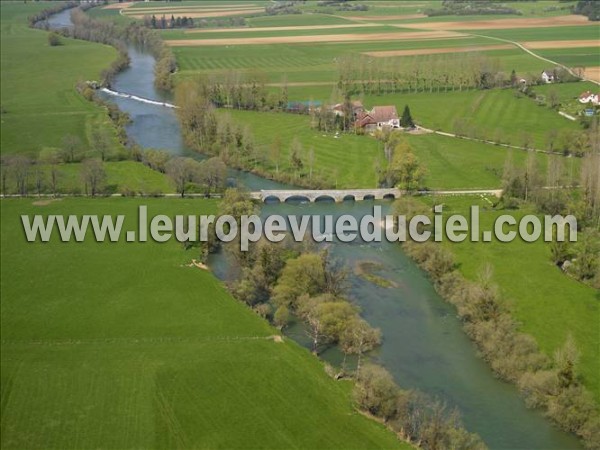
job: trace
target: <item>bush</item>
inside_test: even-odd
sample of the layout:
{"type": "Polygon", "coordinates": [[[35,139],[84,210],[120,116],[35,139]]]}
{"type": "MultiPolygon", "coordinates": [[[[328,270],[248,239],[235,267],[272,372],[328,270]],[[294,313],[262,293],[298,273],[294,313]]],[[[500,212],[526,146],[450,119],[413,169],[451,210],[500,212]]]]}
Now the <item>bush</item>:
{"type": "Polygon", "coordinates": [[[59,34],[55,32],[52,32],[48,34],[48,44],[51,46],[58,46],[62,45],[62,43],[61,38],[59,34]]]}

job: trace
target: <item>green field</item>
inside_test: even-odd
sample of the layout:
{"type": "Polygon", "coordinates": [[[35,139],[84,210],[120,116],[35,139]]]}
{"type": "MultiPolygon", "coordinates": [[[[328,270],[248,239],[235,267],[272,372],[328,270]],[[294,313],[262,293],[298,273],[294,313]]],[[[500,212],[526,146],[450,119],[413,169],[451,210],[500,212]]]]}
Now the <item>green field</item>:
{"type": "MultiPolygon", "coordinates": [[[[291,145],[295,137],[303,145],[304,177],[309,173],[308,156],[311,148],[314,149],[313,176],[327,180],[328,187],[353,188],[370,188],[376,185],[375,167],[378,160],[384,166],[382,144],[370,136],[357,136],[350,134],[344,134],[337,138],[332,134],[328,134],[310,128],[310,116],[276,113],[263,113],[243,111],[228,111],[237,122],[250,127],[262,154],[268,161],[265,167],[274,176],[276,167],[269,155],[269,146],[277,138],[281,139],[282,149],[279,167],[281,172],[291,174],[289,159],[291,145]]],[[[407,135],[406,137],[419,159],[428,171],[423,183],[427,188],[434,189],[500,188],[504,164],[510,152],[515,164],[524,167],[528,153],[521,151],[511,151],[502,147],[436,135],[407,135]]],[[[542,154],[537,154],[539,169],[544,173],[549,156],[542,154]]],[[[573,173],[577,173],[580,161],[572,158],[573,173]]]]}
{"type": "Polygon", "coordinates": [[[202,200],[67,199],[37,207],[29,200],[2,200],[2,264],[0,284],[2,291],[2,374],[2,448],[240,448],[401,448],[394,435],[352,409],[349,383],[332,381],[317,358],[291,341],[277,343],[268,337],[278,332],[229,295],[212,274],[185,265],[198,256],[197,250],[184,251],[179,243],[97,243],[91,239],[83,243],[26,243],[19,219],[20,214],[127,214],[125,226],[137,228],[134,217],[139,204],[148,205],[150,214],[214,214],[216,203],[202,200]]]}
{"type": "Polygon", "coordinates": [[[267,16],[255,17],[247,19],[247,21],[250,27],[263,27],[286,26],[299,26],[322,25],[352,24],[352,22],[346,19],[323,14],[303,14],[301,15],[289,15],[267,16]]]}
{"type": "Polygon", "coordinates": [[[536,50],[536,53],[543,57],[544,57],[570,67],[594,67],[600,65],[600,59],[599,55],[600,49],[597,47],[590,47],[588,48],[564,49],[536,50]]]}
{"type": "MultiPolygon", "coordinates": [[[[494,270],[494,280],[499,286],[523,332],[532,335],[544,351],[551,356],[557,348],[563,345],[568,333],[572,333],[581,354],[580,369],[585,385],[593,392],[596,400],[600,400],[600,380],[598,376],[600,365],[600,355],[598,351],[600,344],[599,322],[600,312],[598,291],[565,276],[551,261],[549,245],[540,241],[532,243],[516,240],[508,244],[495,241],[488,243],[447,243],[448,248],[455,254],[462,273],[469,278],[475,280],[484,264],[490,263],[494,270]]],[[[443,203],[445,214],[468,214],[468,208],[477,202],[471,198],[446,198],[436,200],[443,203]]],[[[489,203],[480,200],[480,219],[481,229],[493,229],[494,219],[507,212],[489,209],[489,203]]],[[[519,211],[511,213],[518,218],[534,211],[519,211]]]]}
{"type": "MultiPolygon", "coordinates": [[[[149,194],[168,193],[175,192],[175,188],[171,180],[164,174],[154,170],[138,162],[130,161],[121,161],[115,162],[109,161],[104,163],[106,177],[103,188],[106,193],[125,193],[129,192],[149,194]]],[[[59,193],[82,195],[85,191],[85,185],[81,175],[81,164],[77,163],[58,164],[57,189],[59,193]]],[[[37,193],[37,170],[41,171],[42,188],[41,194],[52,194],[51,181],[51,167],[44,165],[29,167],[28,186],[28,192],[33,195],[37,193]]],[[[13,175],[9,172],[6,194],[15,194],[19,192],[13,175]]]]}
{"type": "MultiPolygon", "coordinates": [[[[419,125],[427,128],[453,132],[456,119],[464,119],[475,134],[492,140],[499,131],[504,142],[508,141],[513,145],[521,146],[524,132],[530,135],[536,148],[545,149],[548,132],[552,130],[581,130],[579,125],[560,116],[556,111],[544,106],[540,106],[533,100],[527,97],[517,98],[512,89],[496,90],[437,93],[433,95],[421,94],[390,94],[383,96],[367,96],[364,101],[367,105],[386,104],[395,104],[399,111],[408,103],[415,120],[419,125]]],[[[588,84],[581,84],[582,92],[588,84]]],[[[571,86],[578,86],[577,82],[571,86]]]]}
{"type": "Polygon", "coordinates": [[[0,25],[2,74],[1,79],[2,130],[0,144],[2,153],[36,153],[44,147],[59,147],[64,136],[69,134],[78,136],[87,148],[92,128],[105,127],[112,129],[105,111],[101,108],[87,101],[76,92],[75,85],[79,80],[95,80],[116,56],[116,51],[110,47],[77,40],[62,39],[63,45],[50,47],[47,40],[47,32],[28,28],[26,17],[49,6],[44,2],[17,3],[2,1],[0,5],[1,17],[0,25]]]}
{"type": "Polygon", "coordinates": [[[529,28],[509,29],[481,30],[473,33],[482,35],[501,38],[516,41],[544,41],[567,40],[588,40],[600,38],[600,32],[596,26],[564,26],[566,27],[552,28],[529,28]]]}

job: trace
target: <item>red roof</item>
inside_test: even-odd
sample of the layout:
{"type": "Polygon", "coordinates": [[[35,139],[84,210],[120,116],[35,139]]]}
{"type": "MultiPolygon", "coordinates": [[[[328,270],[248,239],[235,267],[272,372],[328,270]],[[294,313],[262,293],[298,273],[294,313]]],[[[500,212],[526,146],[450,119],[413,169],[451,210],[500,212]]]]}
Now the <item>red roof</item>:
{"type": "Polygon", "coordinates": [[[397,111],[395,106],[377,106],[372,109],[369,115],[374,119],[376,123],[383,122],[387,122],[391,120],[398,119],[397,111]]]}

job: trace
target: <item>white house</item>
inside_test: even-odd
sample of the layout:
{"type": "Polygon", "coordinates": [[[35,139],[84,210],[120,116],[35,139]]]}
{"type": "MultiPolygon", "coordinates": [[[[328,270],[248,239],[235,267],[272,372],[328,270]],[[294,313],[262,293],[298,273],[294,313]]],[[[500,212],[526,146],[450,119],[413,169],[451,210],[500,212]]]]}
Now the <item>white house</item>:
{"type": "Polygon", "coordinates": [[[590,102],[594,105],[599,105],[600,103],[600,99],[598,94],[595,94],[590,91],[586,91],[579,96],[579,102],[583,104],[589,104],[590,102]]]}
{"type": "Polygon", "coordinates": [[[546,83],[551,83],[555,81],[556,81],[555,78],[554,71],[548,70],[546,70],[542,72],[541,76],[542,80],[546,83]]]}

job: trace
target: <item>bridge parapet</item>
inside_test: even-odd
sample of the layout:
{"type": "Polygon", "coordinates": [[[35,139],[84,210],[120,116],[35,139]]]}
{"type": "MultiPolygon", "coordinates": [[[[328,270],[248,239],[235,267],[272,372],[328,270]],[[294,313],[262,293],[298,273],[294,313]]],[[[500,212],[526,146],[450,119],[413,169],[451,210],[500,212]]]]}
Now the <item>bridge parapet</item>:
{"type": "Polygon", "coordinates": [[[258,200],[265,201],[271,198],[277,199],[281,202],[285,202],[291,198],[304,198],[311,202],[315,202],[319,199],[324,199],[328,198],[332,199],[336,202],[341,202],[347,199],[356,201],[371,200],[371,199],[380,200],[386,198],[399,198],[403,193],[398,189],[390,188],[388,189],[350,189],[342,190],[338,189],[334,190],[263,190],[250,193],[251,198],[258,200]]]}

